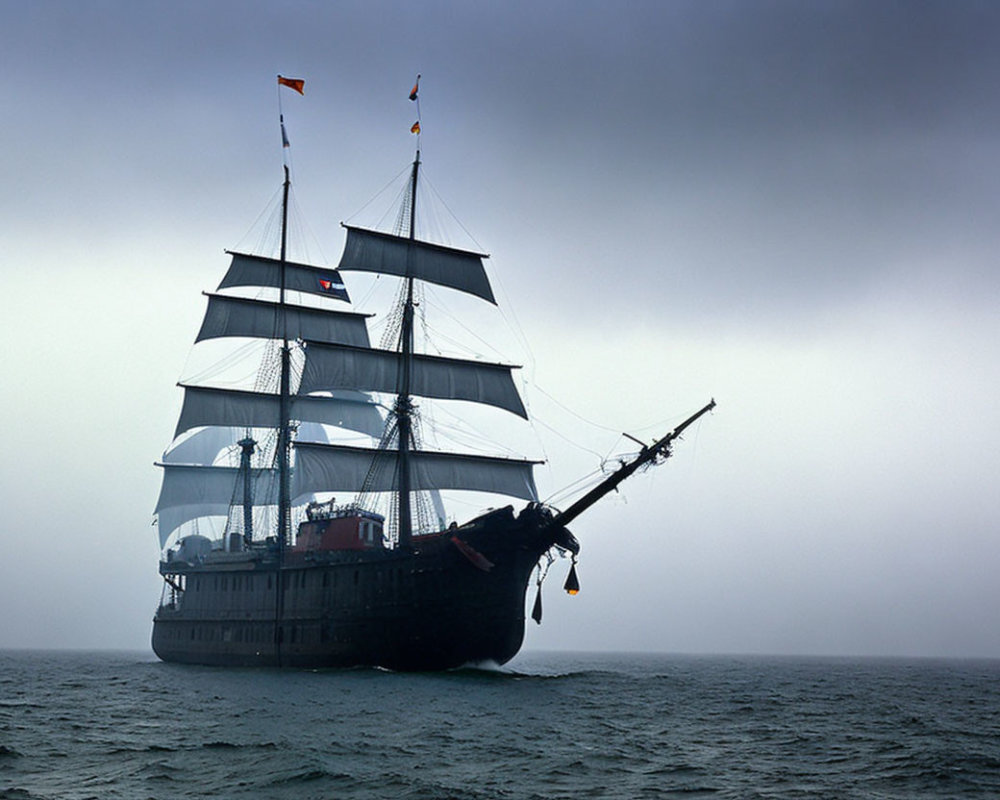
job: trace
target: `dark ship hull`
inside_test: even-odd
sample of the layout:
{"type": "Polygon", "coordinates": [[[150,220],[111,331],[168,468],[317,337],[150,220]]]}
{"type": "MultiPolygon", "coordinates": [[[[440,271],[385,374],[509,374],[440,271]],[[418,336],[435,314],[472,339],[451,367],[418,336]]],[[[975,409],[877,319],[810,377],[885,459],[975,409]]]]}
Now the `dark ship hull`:
{"type": "Polygon", "coordinates": [[[564,528],[553,524],[548,511],[531,505],[515,517],[510,507],[493,511],[461,527],[414,538],[411,552],[381,548],[367,550],[287,552],[279,558],[277,551],[263,549],[211,555],[202,563],[163,561],[161,571],[174,589],[155,615],[152,648],[163,661],[226,666],[283,666],[305,668],[377,666],[398,670],[441,670],[483,661],[506,663],[519,651],[524,635],[526,586],[539,559],[553,544],[576,550],[576,543],[564,528]]]}

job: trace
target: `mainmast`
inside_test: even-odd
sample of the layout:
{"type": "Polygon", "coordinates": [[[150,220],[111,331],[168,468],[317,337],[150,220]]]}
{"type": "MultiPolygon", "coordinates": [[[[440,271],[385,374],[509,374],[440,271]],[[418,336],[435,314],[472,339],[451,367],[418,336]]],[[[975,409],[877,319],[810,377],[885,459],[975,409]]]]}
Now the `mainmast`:
{"type": "Polygon", "coordinates": [[[404,550],[412,548],[411,487],[410,462],[409,456],[412,437],[412,403],[410,393],[413,347],[414,310],[413,245],[415,238],[415,219],[418,175],[420,162],[420,152],[418,148],[412,167],[409,224],[409,237],[410,244],[407,255],[406,278],[406,298],[403,310],[400,344],[402,359],[400,382],[395,411],[397,418],[398,442],[398,547],[404,550]]]}

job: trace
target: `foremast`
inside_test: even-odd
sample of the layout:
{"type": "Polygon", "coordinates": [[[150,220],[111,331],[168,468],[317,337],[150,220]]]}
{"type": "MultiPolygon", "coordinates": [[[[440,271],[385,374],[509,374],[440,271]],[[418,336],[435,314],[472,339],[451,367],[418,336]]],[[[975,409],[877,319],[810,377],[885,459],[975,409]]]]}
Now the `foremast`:
{"type": "Polygon", "coordinates": [[[400,383],[395,406],[398,436],[398,534],[397,547],[404,551],[412,549],[411,480],[410,461],[410,452],[412,440],[413,407],[410,393],[413,355],[414,301],[414,272],[413,267],[417,187],[421,152],[417,149],[411,175],[408,243],[406,263],[406,297],[404,304],[400,337],[401,365],[400,383]]]}
{"type": "Polygon", "coordinates": [[[287,138],[284,127],[283,114],[279,114],[282,133],[284,162],[283,166],[284,178],[282,194],[279,264],[279,322],[282,338],[280,355],[279,394],[279,422],[277,455],[279,480],[277,534],[277,553],[278,567],[275,579],[275,612],[273,636],[276,664],[281,667],[283,638],[284,594],[282,564],[286,548],[290,545],[289,534],[291,510],[290,505],[290,354],[288,338],[288,316],[286,302],[288,209],[289,205],[290,175],[287,159],[287,138]]]}
{"type": "Polygon", "coordinates": [[[290,510],[290,353],[288,337],[286,299],[287,263],[287,232],[288,202],[290,186],[289,168],[286,162],[284,166],[284,176],[281,217],[279,310],[282,341],[280,353],[279,402],[278,462],[279,482],[277,538],[279,553],[289,544],[290,510]]]}
{"type": "MultiPolygon", "coordinates": [[[[290,533],[291,510],[290,485],[291,467],[290,463],[291,443],[291,360],[288,331],[288,313],[286,299],[287,273],[287,241],[289,198],[291,184],[289,168],[287,162],[283,164],[283,175],[279,256],[278,264],[279,278],[278,325],[281,335],[281,342],[279,354],[278,421],[278,434],[277,451],[275,455],[278,477],[278,491],[276,540],[279,556],[291,544],[290,533]]],[[[253,538],[251,458],[256,443],[247,431],[247,435],[238,443],[241,448],[240,470],[244,484],[243,507],[243,537],[245,546],[249,547],[253,538]]],[[[282,115],[281,124],[283,142],[287,142],[282,115]]]]}

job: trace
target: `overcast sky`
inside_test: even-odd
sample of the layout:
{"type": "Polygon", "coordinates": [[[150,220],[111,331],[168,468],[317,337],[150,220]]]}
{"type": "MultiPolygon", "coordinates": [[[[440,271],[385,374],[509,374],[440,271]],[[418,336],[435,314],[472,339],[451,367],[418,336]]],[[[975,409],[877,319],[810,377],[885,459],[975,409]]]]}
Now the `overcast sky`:
{"type": "Polygon", "coordinates": [[[679,652],[1000,656],[1000,456],[1000,269],[1000,7],[988,2],[517,2],[493,4],[422,2],[3,2],[1,9],[0,326],[5,338],[0,407],[6,421],[0,480],[0,647],[146,647],[160,587],[155,530],[149,526],[161,476],[152,465],[169,442],[204,301],[228,265],[222,249],[240,246],[282,181],[275,74],[305,78],[306,96],[284,94],[296,197],[313,260],[335,264],[344,238],[341,227],[413,159],[411,83],[421,73],[422,155],[430,183],[490,259],[506,323],[524,333],[525,398],[538,420],[539,489],[546,496],[599,467],[600,455],[631,449],[621,430],[651,439],[715,397],[719,408],[687,435],[670,463],[635,479],[571,526],[583,545],[577,598],[559,592],[567,564],[557,563],[545,585],[545,624],[528,632],[526,647],[679,652]]]}

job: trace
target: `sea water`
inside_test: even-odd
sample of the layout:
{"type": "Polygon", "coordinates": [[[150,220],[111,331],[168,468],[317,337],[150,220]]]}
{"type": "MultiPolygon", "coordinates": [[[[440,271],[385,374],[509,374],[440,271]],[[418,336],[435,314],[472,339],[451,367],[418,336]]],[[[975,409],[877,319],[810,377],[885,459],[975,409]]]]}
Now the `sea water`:
{"type": "Polygon", "coordinates": [[[508,666],[426,674],[399,674],[371,669],[312,671],[192,667],[159,663],[148,653],[29,652],[0,652],[0,798],[268,798],[633,798],[656,797],[771,798],[877,798],[1000,797],[1000,661],[728,657],[524,653],[508,666]]]}

